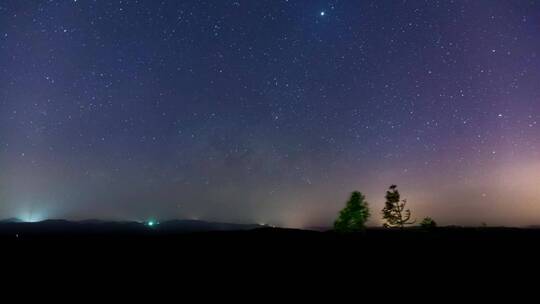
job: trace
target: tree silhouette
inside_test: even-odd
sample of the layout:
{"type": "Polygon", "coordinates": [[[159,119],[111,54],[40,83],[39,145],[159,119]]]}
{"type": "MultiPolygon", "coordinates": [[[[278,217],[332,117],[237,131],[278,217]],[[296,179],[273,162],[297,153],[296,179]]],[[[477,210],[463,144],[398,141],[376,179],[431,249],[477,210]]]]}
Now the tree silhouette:
{"type": "Polygon", "coordinates": [[[334,223],[334,230],[340,232],[349,232],[362,231],[365,229],[365,225],[370,215],[369,207],[364,195],[358,191],[354,191],[351,196],[344,209],[341,210],[338,218],[334,223]]]}
{"type": "Polygon", "coordinates": [[[383,219],[387,222],[382,225],[385,227],[397,227],[402,228],[406,225],[414,224],[416,221],[409,221],[411,217],[411,213],[409,209],[405,209],[407,201],[400,199],[400,195],[396,185],[391,185],[386,193],[386,199],[385,206],[382,211],[383,219]]]}
{"type": "Polygon", "coordinates": [[[437,224],[433,219],[429,217],[425,217],[421,222],[420,224],[421,228],[428,230],[433,229],[437,227],[437,224]]]}

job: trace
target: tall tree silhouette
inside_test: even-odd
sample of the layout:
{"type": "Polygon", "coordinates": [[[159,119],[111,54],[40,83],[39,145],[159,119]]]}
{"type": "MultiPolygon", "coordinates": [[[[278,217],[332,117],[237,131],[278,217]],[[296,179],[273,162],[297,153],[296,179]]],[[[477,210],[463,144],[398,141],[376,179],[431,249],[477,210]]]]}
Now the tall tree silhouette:
{"type": "Polygon", "coordinates": [[[414,224],[416,221],[410,221],[411,215],[411,211],[405,208],[407,201],[400,199],[400,194],[398,190],[396,185],[391,185],[386,193],[386,199],[385,206],[382,211],[383,219],[387,222],[382,225],[385,227],[397,227],[402,228],[406,225],[414,224]]]}
{"type": "Polygon", "coordinates": [[[358,191],[354,191],[351,196],[344,209],[341,210],[339,216],[334,224],[334,230],[340,232],[350,232],[361,231],[365,229],[365,225],[370,215],[369,207],[364,195],[358,191]]]}

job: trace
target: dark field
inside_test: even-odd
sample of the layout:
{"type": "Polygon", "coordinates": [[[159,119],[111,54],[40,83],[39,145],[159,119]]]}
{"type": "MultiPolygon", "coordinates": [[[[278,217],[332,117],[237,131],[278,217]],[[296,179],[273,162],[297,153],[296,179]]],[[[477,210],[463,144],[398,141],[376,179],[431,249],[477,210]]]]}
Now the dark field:
{"type": "Polygon", "coordinates": [[[281,254],[299,252],[308,252],[312,255],[334,254],[338,253],[370,255],[384,254],[396,252],[400,254],[415,253],[421,255],[446,254],[450,252],[460,255],[498,248],[493,254],[503,251],[535,251],[540,242],[540,229],[512,228],[488,228],[442,227],[431,230],[423,230],[419,228],[396,229],[370,228],[361,233],[340,234],[329,231],[322,231],[276,228],[254,225],[245,225],[210,223],[193,221],[179,221],[169,222],[153,227],[133,222],[72,222],[55,220],[36,223],[0,223],[0,244],[5,248],[13,249],[31,247],[53,250],[68,246],[75,249],[90,249],[126,250],[137,248],[141,251],[157,252],[162,251],[186,254],[210,251],[223,254],[241,254],[252,252],[281,254]]]}
{"type": "MultiPolygon", "coordinates": [[[[12,267],[16,275],[21,267],[33,273],[71,273],[77,276],[86,273],[99,276],[101,271],[135,278],[146,276],[164,278],[164,274],[190,274],[186,279],[209,280],[231,284],[229,277],[215,277],[216,274],[238,275],[248,281],[278,277],[282,280],[330,280],[337,275],[347,273],[356,274],[362,279],[380,278],[395,274],[427,280],[433,275],[439,276],[449,274],[462,276],[469,274],[486,276],[492,273],[521,271],[535,265],[540,258],[540,229],[494,228],[476,228],[444,227],[429,231],[412,228],[403,230],[369,229],[363,233],[341,234],[330,232],[273,228],[268,227],[189,222],[179,222],[150,227],[137,223],[123,223],[46,221],[39,223],[0,223],[0,246],[5,266],[12,267]],[[218,228],[222,231],[208,231],[218,228]]],[[[110,276],[105,280],[115,280],[110,276]]]]}

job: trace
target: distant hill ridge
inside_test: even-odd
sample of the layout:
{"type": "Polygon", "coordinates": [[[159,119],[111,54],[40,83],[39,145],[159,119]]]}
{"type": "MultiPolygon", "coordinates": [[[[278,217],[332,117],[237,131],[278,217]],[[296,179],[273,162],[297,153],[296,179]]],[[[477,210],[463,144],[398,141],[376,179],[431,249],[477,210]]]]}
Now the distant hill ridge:
{"type": "Polygon", "coordinates": [[[155,230],[163,232],[176,232],[180,233],[185,232],[224,231],[234,231],[251,230],[266,227],[268,226],[256,224],[242,224],[215,222],[185,219],[183,220],[170,220],[155,224],[151,228],[146,222],[126,221],[112,221],[92,219],[77,221],[72,221],[60,219],[52,219],[36,222],[26,222],[17,218],[9,218],[0,221],[0,225],[15,225],[19,228],[30,227],[34,227],[38,226],[46,230],[62,231],[63,230],[75,232],[81,230],[87,230],[100,231],[109,229],[112,230],[135,229],[155,230]]]}

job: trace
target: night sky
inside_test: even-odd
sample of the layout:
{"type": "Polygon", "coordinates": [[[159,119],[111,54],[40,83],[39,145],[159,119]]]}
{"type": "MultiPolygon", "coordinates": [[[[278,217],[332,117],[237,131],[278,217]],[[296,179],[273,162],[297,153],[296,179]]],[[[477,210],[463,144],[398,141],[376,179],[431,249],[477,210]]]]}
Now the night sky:
{"type": "Polygon", "coordinates": [[[370,224],[379,225],[386,187],[396,183],[416,218],[431,216],[442,224],[528,225],[540,222],[540,1],[303,1],[283,0],[193,1],[1,0],[0,5],[0,218],[15,217],[33,221],[47,218],[136,220],[184,218],[300,227],[329,225],[354,189],[364,193],[373,210],[370,224]]]}

